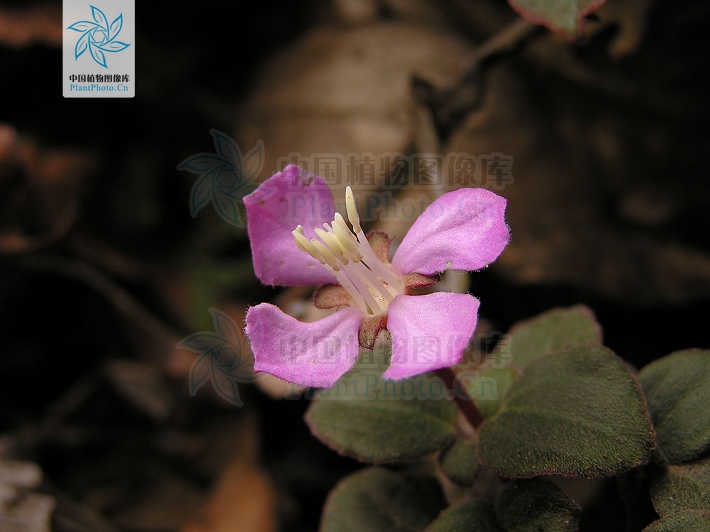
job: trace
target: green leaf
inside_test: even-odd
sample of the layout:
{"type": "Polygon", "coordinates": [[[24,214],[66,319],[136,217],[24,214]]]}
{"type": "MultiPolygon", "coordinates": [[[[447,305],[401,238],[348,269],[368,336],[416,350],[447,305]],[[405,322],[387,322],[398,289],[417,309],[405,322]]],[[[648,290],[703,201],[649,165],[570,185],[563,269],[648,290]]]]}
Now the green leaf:
{"type": "Polygon", "coordinates": [[[652,484],[651,489],[652,502],[658,514],[662,516],[686,510],[710,510],[710,457],[694,464],[682,465],[670,465],[663,472],[652,484]]]}
{"type": "Polygon", "coordinates": [[[443,473],[453,482],[461,486],[469,487],[473,485],[474,480],[479,464],[476,454],[476,444],[471,440],[461,437],[457,437],[452,445],[444,449],[439,456],[439,464],[443,473]]]}
{"type": "Polygon", "coordinates": [[[313,433],[327,445],[341,453],[367,462],[382,463],[416,459],[442,448],[451,442],[456,434],[455,422],[458,411],[441,380],[431,374],[420,375],[414,378],[400,381],[385,380],[379,370],[366,370],[358,369],[343,376],[334,387],[320,392],[307,411],[306,420],[313,433]]]}
{"type": "Polygon", "coordinates": [[[646,397],[656,433],[658,446],[670,463],[677,463],[693,459],[710,447],[710,372],[710,351],[692,349],[675,352],[644,367],[638,376],[646,397]]]}
{"type": "Polygon", "coordinates": [[[545,474],[563,474],[592,478],[612,475],[647,463],[654,445],[653,432],[645,403],[636,381],[622,361],[609,350],[600,346],[579,346],[565,352],[556,353],[537,359],[526,368],[525,373],[512,384],[499,412],[482,425],[479,435],[478,455],[482,463],[504,477],[528,477],[545,474]]]}
{"type": "Polygon", "coordinates": [[[710,511],[686,511],[667,516],[650,524],[650,525],[643,529],[643,532],[710,532],[710,511]]]}
{"type": "Polygon", "coordinates": [[[571,40],[582,36],[584,17],[604,4],[605,0],[509,0],[510,5],[524,18],[534,23],[543,25],[555,32],[559,33],[571,40]]]}
{"type": "Polygon", "coordinates": [[[479,500],[469,500],[453,505],[444,511],[426,530],[426,532],[505,532],[498,523],[493,505],[485,501],[479,500]]]}
{"type": "Polygon", "coordinates": [[[592,311],[584,305],[577,305],[567,308],[559,308],[551,310],[525,321],[520,322],[513,326],[509,332],[508,336],[500,341],[493,353],[497,360],[510,360],[512,366],[521,371],[534,360],[545,355],[577,346],[590,344],[601,345],[602,339],[601,329],[592,311]]]}
{"type": "Polygon", "coordinates": [[[509,482],[505,487],[498,499],[496,506],[496,511],[499,521],[508,532],[577,532],[581,511],[581,507],[566,495],[553,483],[544,479],[527,479],[509,482]]]}
{"type": "Polygon", "coordinates": [[[473,398],[477,406],[484,417],[488,418],[492,416],[498,411],[508,389],[513,382],[518,376],[518,372],[511,368],[486,368],[479,373],[477,378],[467,382],[467,391],[469,396],[473,398]]]}
{"type": "Polygon", "coordinates": [[[581,345],[600,345],[602,340],[601,329],[590,309],[582,304],[566,308],[553,309],[530,319],[517,323],[499,342],[489,357],[493,365],[480,371],[478,378],[467,381],[467,390],[485,418],[491,417],[498,411],[508,389],[526,366],[539,357],[581,345]]]}
{"type": "Polygon", "coordinates": [[[445,506],[444,496],[438,483],[434,478],[420,475],[411,475],[393,472],[383,468],[372,467],[360,471],[341,480],[329,495],[325,505],[319,532],[410,532],[423,531],[445,506]]]}

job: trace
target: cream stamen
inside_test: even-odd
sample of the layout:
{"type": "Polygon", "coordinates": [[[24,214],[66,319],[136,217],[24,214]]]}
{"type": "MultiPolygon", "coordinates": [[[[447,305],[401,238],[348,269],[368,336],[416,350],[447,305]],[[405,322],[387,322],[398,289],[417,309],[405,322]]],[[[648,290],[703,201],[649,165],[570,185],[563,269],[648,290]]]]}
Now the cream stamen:
{"type": "Polygon", "coordinates": [[[306,239],[303,228],[300,224],[292,233],[296,244],[301,250],[308,253],[329,269],[341,285],[349,293],[360,310],[371,316],[379,315],[387,311],[388,305],[395,297],[404,293],[403,279],[394,272],[389,264],[381,261],[376,255],[362,230],[355,200],[351,188],[346,187],[346,210],[352,227],[351,231],[340,213],[336,213],[331,224],[323,224],[324,229],[317,228],[313,229],[319,238],[306,239]]]}

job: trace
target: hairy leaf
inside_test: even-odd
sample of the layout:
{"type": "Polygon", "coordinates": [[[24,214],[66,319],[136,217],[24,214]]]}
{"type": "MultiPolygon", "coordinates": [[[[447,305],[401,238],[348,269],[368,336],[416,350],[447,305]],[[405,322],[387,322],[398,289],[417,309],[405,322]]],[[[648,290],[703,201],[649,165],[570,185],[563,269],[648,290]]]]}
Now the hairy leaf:
{"type": "Polygon", "coordinates": [[[472,531],[481,532],[504,532],[504,530],[498,523],[493,505],[485,501],[479,500],[466,500],[466,501],[453,505],[447,509],[428,526],[425,532],[468,532],[472,531]]]}
{"type": "Polygon", "coordinates": [[[329,495],[325,505],[320,528],[320,532],[412,532],[423,531],[445,506],[444,496],[437,481],[431,477],[398,473],[381,468],[374,467],[365,469],[347,477],[338,484],[329,495]]]}
{"type": "Polygon", "coordinates": [[[439,456],[439,465],[446,476],[453,482],[461,486],[465,486],[469,487],[473,485],[476,472],[477,472],[479,464],[476,454],[476,443],[470,440],[462,437],[457,437],[451,446],[443,450],[439,456]]]}
{"type": "Polygon", "coordinates": [[[398,381],[384,379],[378,370],[357,369],[346,374],[331,388],[320,392],[307,411],[306,420],[314,434],[326,444],[341,453],[364,461],[376,463],[410,460],[424,456],[447,445],[456,435],[455,421],[458,409],[449,399],[442,381],[430,374],[421,375],[414,378],[398,381]]]}
{"type": "Polygon", "coordinates": [[[643,532],[710,532],[710,511],[686,511],[667,516],[650,524],[650,525],[643,529],[643,532]]]}
{"type": "Polygon", "coordinates": [[[566,495],[553,483],[544,479],[526,479],[508,483],[499,497],[496,506],[496,511],[499,521],[508,532],[574,532],[578,530],[581,507],[566,495]]]}
{"type": "Polygon", "coordinates": [[[670,463],[680,463],[694,458],[710,447],[710,375],[710,351],[696,350],[691,349],[675,352],[644,367],[638,376],[646,397],[656,433],[658,446],[670,463]]]}
{"type": "Polygon", "coordinates": [[[647,463],[654,445],[653,432],[645,403],[636,381],[622,361],[610,351],[600,346],[580,346],[567,351],[553,354],[537,359],[528,366],[523,375],[512,384],[498,413],[483,424],[480,431],[478,453],[482,463],[504,477],[529,477],[544,474],[563,474],[592,478],[612,475],[647,463]]]}
{"type": "Polygon", "coordinates": [[[513,382],[518,377],[518,372],[511,368],[493,368],[484,368],[479,374],[477,379],[468,382],[467,391],[474,401],[484,417],[488,418],[492,416],[498,411],[508,389],[513,382]]]}
{"type": "Polygon", "coordinates": [[[494,355],[504,360],[509,360],[511,365],[521,371],[534,360],[545,355],[577,346],[589,344],[600,345],[602,341],[601,328],[592,312],[587,306],[577,305],[567,308],[559,308],[550,310],[532,318],[518,323],[511,328],[508,335],[501,340],[494,351],[494,355]]]}
{"type": "Polygon", "coordinates": [[[710,510],[710,457],[697,463],[684,465],[669,465],[652,484],[651,489],[652,502],[658,514],[662,516],[686,510],[710,510]]]}

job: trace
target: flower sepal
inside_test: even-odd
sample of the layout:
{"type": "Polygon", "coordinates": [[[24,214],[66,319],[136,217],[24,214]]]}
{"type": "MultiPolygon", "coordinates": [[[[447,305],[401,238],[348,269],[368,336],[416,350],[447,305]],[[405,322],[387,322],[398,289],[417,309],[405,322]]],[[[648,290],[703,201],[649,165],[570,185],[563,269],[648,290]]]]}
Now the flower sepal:
{"type": "Polygon", "coordinates": [[[326,310],[343,307],[353,306],[354,303],[352,298],[344,288],[340,285],[326,284],[318,287],[315,291],[313,297],[313,303],[316,308],[326,310]]]}
{"type": "Polygon", "coordinates": [[[374,347],[380,332],[386,329],[387,321],[387,314],[377,316],[364,318],[359,329],[358,339],[360,347],[365,349],[372,350],[374,347]]]}

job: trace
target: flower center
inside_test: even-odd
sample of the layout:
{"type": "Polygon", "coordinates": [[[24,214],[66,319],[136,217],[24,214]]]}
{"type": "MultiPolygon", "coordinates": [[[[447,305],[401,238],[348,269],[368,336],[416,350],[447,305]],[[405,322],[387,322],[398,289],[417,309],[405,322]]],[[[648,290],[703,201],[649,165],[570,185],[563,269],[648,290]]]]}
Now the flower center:
{"type": "Polygon", "coordinates": [[[358,308],[369,316],[376,316],[386,312],[389,304],[395,297],[404,293],[404,283],[402,277],[396,274],[389,265],[378,258],[362,230],[353,193],[349,185],[346,189],[346,209],[348,218],[352,226],[351,231],[341,214],[336,212],[331,224],[323,224],[325,230],[316,227],[315,231],[319,238],[313,238],[309,240],[305,237],[303,228],[300,224],[292,233],[296,244],[301,250],[308,253],[331,271],[338,282],[350,295],[358,308]]]}

